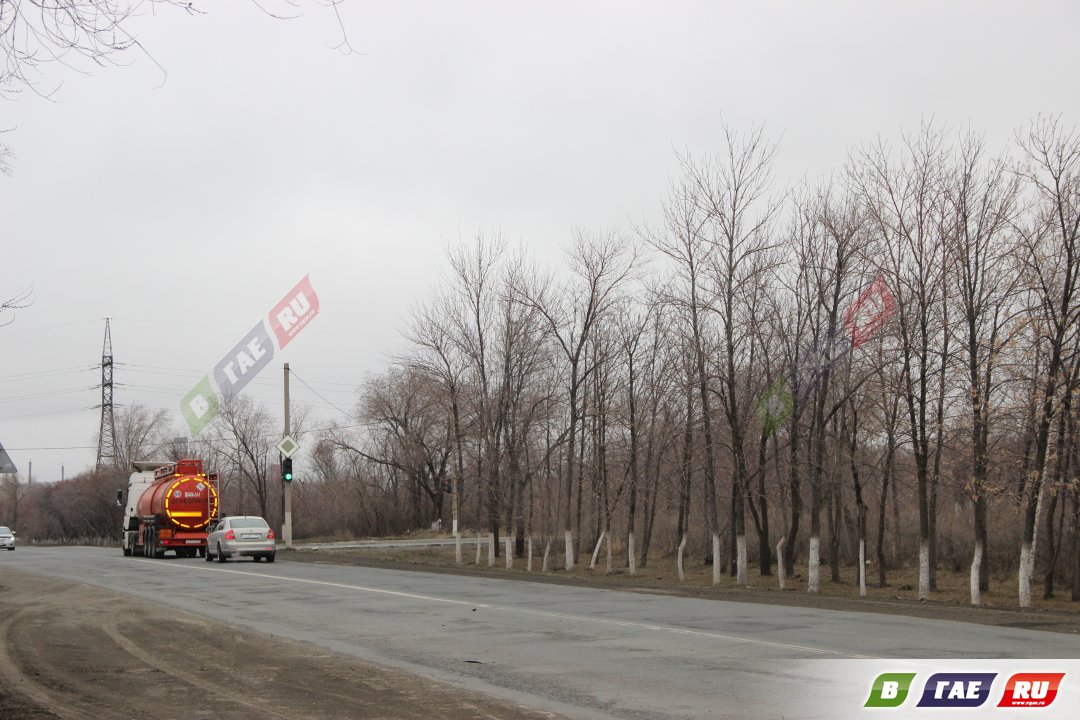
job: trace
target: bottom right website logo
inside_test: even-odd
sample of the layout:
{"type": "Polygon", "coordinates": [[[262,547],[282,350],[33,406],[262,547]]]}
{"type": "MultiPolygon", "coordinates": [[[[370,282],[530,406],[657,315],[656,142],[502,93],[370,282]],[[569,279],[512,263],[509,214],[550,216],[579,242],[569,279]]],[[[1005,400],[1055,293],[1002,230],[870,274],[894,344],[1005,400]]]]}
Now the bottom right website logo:
{"type": "MultiPolygon", "coordinates": [[[[993,684],[998,674],[990,672],[951,672],[931,674],[923,685],[922,693],[916,707],[951,708],[971,708],[983,706],[990,697],[993,684]]],[[[1012,674],[1005,684],[997,708],[1042,708],[1053,704],[1065,673],[1021,673],[1012,674]]],[[[901,707],[906,700],[917,673],[883,673],[875,679],[864,707],[885,708],[901,707]]]]}

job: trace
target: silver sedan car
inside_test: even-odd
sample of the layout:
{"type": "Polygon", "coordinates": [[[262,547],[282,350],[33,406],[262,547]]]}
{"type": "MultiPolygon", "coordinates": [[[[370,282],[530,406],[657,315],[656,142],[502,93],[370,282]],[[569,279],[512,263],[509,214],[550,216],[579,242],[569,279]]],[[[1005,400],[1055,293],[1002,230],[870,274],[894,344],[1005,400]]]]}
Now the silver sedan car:
{"type": "Polygon", "coordinates": [[[13,551],[15,548],[15,533],[9,528],[4,526],[0,526],[0,548],[6,548],[6,550],[13,551]]]}
{"type": "Polygon", "coordinates": [[[228,516],[219,519],[212,527],[207,539],[207,550],[205,558],[208,562],[216,559],[223,564],[229,557],[252,556],[257,563],[261,558],[272,563],[276,556],[275,533],[263,518],[256,516],[228,516]]]}

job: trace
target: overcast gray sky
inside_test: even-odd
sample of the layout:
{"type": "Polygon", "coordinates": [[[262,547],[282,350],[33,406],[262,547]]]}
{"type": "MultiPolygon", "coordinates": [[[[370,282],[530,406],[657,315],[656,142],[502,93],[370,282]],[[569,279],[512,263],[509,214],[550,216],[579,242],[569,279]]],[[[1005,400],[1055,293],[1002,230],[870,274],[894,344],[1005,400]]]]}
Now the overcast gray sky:
{"type": "MultiPolygon", "coordinates": [[[[1080,4],[1073,2],[652,2],[345,2],[340,10],[355,56],[332,50],[341,33],[331,12],[313,5],[297,20],[273,20],[249,3],[202,3],[208,14],[193,17],[166,9],[131,26],[168,78],[146,56],[129,55],[127,65],[83,75],[53,65],[41,87],[63,83],[51,102],[27,92],[0,103],[0,137],[17,152],[11,179],[0,176],[0,294],[6,298],[32,283],[35,303],[0,331],[0,440],[25,476],[29,459],[42,481],[84,470],[94,463],[100,357],[104,318],[112,317],[117,403],[170,408],[180,429],[179,399],[308,272],[322,312],[245,391],[279,410],[282,361],[339,408],[350,410],[363,375],[384,369],[387,356],[402,345],[399,328],[410,304],[425,293],[442,268],[443,244],[486,227],[526,243],[541,260],[555,260],[575,227],[623,227],[652,217],[676,167],[675,150],[706,154],[721,149],[723,121],[740,130],[762,121],[780,145],[775,174],[781,184],[837,172],[854,144],[916,128],[924,118],[985,132],[991,148],[1006,148],[1014,131],[1040,112],[1061,113],[1070,125],[1080,118],[1076,81],[1080,4]]],[[[327,420],[341,415],[298,383],[293,394],[327,420]]]]}

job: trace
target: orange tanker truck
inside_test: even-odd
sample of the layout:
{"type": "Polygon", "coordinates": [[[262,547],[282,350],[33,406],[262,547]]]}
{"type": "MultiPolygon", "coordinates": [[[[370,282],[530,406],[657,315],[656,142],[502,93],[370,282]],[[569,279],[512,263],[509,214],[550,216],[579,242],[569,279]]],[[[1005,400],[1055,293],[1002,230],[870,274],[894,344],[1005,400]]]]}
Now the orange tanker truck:
{"type": "MultiPolygon", "coordinates": [[[[134,462],[135,470],[129,478],[122,533],[122,547],[124,556],[162,557],[170,549],[179,557],[205,556],[208,525],[218,512],[217,475],[206,475],[201,459],[187,459],[174,462],[134,462]]],[[[118,491],[118,500],[122,500],[122,491],[118,491]]]]}

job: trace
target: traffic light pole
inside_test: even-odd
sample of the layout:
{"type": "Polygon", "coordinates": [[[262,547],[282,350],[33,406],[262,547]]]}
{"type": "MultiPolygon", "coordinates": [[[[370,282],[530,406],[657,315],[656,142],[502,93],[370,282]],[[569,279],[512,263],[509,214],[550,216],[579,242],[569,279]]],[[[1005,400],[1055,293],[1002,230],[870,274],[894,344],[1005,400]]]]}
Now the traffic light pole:
{"type": "MultiPolygon", "coordinates": [[[[284,500],[283,525],[282,533],[286,549],[292,547],[292,482],[285,482],[282,476],[284,500]]],[[[289,372],[289,365],[286,361],[284,365],[284,437],[289,436],[290,432],[289,372]]]]}

